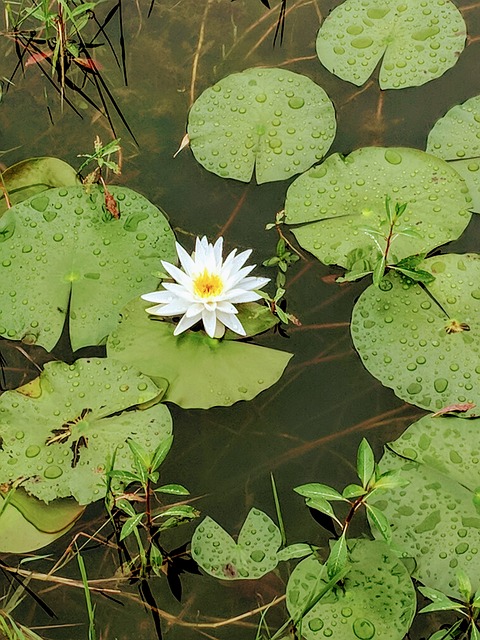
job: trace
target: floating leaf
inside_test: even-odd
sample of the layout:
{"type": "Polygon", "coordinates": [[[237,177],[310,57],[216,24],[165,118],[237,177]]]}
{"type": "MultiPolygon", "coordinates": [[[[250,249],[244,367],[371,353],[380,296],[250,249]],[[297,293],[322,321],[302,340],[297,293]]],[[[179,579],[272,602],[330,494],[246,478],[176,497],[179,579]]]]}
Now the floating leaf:
{"type": "Polygon", "coordinates": [[[219,525],[212,519],[208,515],[196,529],[192,538],[191,546],[193,559],[208,573],[217,578],[226,580],[247,579],[256,579],[273,570],[278,563],[277,552],[281,544],[281,534],[274,522],[264,513],[258,509],[252,508],[248,514],[238,536],[237,542],[219,525]]]}
{"type": "Polygon", "coordinates": [[[390,444],[380,463],[381,471],[393,469],[401,470],[401,477],[410,482],[406,486],[377,491],[371,503],[382,511],[392,526],[391,531],[394,544],[405,556],[415,559],[414,576],[424,584],[453,597],[460,597],[457,576],[459,570],[464,570],[471,580],[474,590],[480,586],[480,558],[477,552],[480,546],[480,468],[478,462],[480,447],[480,419],[465,420],[459,417],[434,417],[427,415],[409,427],[397,440],[390,444]]]}
{"type": "Polygon", "coordinates": [[[421,85],[440,76],[455,64],[465,45],[466,35],[466,25],[460,12],[450,0],[406,0],[401,3],[395,0],[347,0],[332,10],[324,21],[318,33],[316,46],[319,59],[328,70],[341,78],[359,86],[367,81],[383,57],[379,75],[379,81],[381,89],[397,89],[421,85]]]}
{"type": "Polygon", "coordinates": [[[429,134],[427,144],[427,151],[447,161],[451,161],[451,166],[464,178],[468,186],[473,200],[471,209],[480,214],[480,95],[471,98],[462,104],[453,107],[440,119],[436,122],[429,134]]]}
{"type": "Polygon", "coordinates": [[[9,204],[12,205],[21,202],[38,193],[54,187],[67,187],[79,185],[80,181],[75,170],[69,165],[60,159],[52,157],[42,157],[24,160],[6,169],[0,176],[0,216],[8,208],[2,187],[7,191],[9,204]]]}
{"type": "MultiPolygon", "coordinates": [[[[288,353],[234,340],[225,339],[219,340],[210,338],[202,331],[188,331],[173,337],[174,324],[154,319],[148,316],[145,310],[150,304],[136,298],[122,312],[122,320],[117,330],[108,337],[107,350],[110,355],[134,366],[153,379],[163,378],[170,382],[164,399],[186,408],[208,408],[214,406],[228,406],[240,400],[249,400],[272,385],[279,379],[292,355],[288,353]]],[[[255,324],[244,324],[245,328],[253,332],[255,324]]],[[[263,328],[263,317],[259,325],[263,328]]]]}
{"type": "Polygon", "coordinates": [[[150,401],[159,395],[159,390],[153,382],[132,368],[108,358],[78,360],[72,365],[56,362],[47,363],[38,380],[36,395],[24,395],[21,388],[15,391],[7,391],[0,398],[0,436],[3,440],[0,455],[0,483],[10,484],[20,477],[28,478],[21,485],[27,492],[48,503],[58,497],[73,496],[82,505],[104,497],[106,488],[105,472],[115,457],[115,469],[134,471],[133,457],[126,441],[130,438],[141,441],[144,448],[153,453],[159,442],[171,434],[171,418],[168,410],[162,403],[145,410],[132,411],[136,406],[150,401]]]}
{"type": "MultiPolygon", "coordinates": [[[[432,411],[439,411],[445,406],[467,403],[480,404],[480,261],[478,254],[447,254],[426,259],[421,267],[436,277],[429,285],[411,284],[400,275],[390,272],[384,279],[380,289],[372,285],[361,295],[353,309],[351,327],[353,342],[366,368],[385,385],[393,389],[396,395],[408,402],[432,411]]],[[[466,417],[478,414],[474,406],[462,413],[466,417]]]]}
{"type": "Polygon", "coordinates": [[[105,212],[104,193],[100,187],[91,187],[90,194],[82,187],[51,189],[14,206],[0,218],[0,260],[3,266],[0,294],[0,334],[8,338],[40,344],[51,351],[61,334],[70,300],[70,337],[73,349],[100,343],[117,323],[120,309],[133,296],[155,288],[159,282],[152,273],[160,263],[160,259],[175,261],[174,236],[163,213],[141,196],[126,188],[111,186],[111,190],[120,208],[121,217],[118,221],[105,212]]]}
{"type": "Polygon", "coordinates": [[[392,203],[407,203],[407,208],[397,223],[396,232],[404,228],[415,228],[419,237],[398,235],[393,241],[388,255],[390,265],[414,254],[424,253],[460,236],[470,220],[470,198],[464,181],[448,163],[416,149],[398,148],[366,147],[355,151],[346,157],[335,153],[320,165],[311,169],[296,179],[288,189],[285,207],[287,224],[301,225],[293,230],[299,244],[326,264],[336,264],[355,271],[372,271],[379,258],[379,249],[372,237],[375,233],[383,251],[386,244],[384,237],[389,228],[385,205],[386,196],[390,196],[392,203]]]}
{"type": "Polygon", "coordinates": [[[249,182],[255,169],[257,183],[286,179],[309,168],[326,154],[334,139],[336,128],[334,107],[324,90],[305,76],[281,69],[255,68],[227,76],[202,93],[193,105],[189,115],[188,130],[191,148],[197,161],[208,170],[221,176],[249,182]]]}
{"type": "Polygon", "coordinates": [[[29,495],[22,489],[17,489],[13,494],[8,496],[9,504],[4,508],[5,495],[0,494],[0,509],[3,509],[0,516],[0,553],[25,553],[42,547],[54,541],[68,531],[85,509],[72,499],[58,499],[48,505],[34,497],[29,495]]]}
{"type": "Polygon", "coordinates": [[[317,598],[323,593],[329,580],[326,567],[313,555],[300,562],[291,574],[287,587],[287,608],[305,640],[317,640],[332,636],[337,640],[368,640],[376,638],[387,638],[391,640],[402,640],[409,628],[414,616],[416,603],[413,585],[406,569],[386,544],[380,541],[360,540],[350,540],[349,547],[348,571],[342,582],[330,589],[316,602],[317,598]]]}

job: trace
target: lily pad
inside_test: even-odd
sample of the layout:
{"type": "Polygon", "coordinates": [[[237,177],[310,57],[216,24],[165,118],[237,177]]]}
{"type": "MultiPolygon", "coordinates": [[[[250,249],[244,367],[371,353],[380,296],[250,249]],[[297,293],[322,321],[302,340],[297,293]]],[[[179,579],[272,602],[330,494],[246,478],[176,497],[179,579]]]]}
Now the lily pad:
{"type": "Polygon", "coordinates": [[[381,89],[397,89],[421,85],[440,76],[455,64],[465,45],[466,35],[466,25],[460,12],[450,0],[403,0],[346,0],[332,11],[325,20],[318,33],[316,46],[319,59],[328,70],[341,78],[359,86],[367,81],[383,57],[379,75],[379,81],[381,89]]]}
{"type": "MultiPolygon", "coordinates": [[[[393,389],[395,394],[406,401],[431,411],[438,411],[445,407],[465,402],[480,405],[480,257],[476,254],[448,254],[425,259],[419,266],[436,277],[429,285],[414,284],[397,274],[389,272],[379,288],[373,285],[367,288],[359,298],[353,310],[351,325],[352,338],[366,368],[385,385],[393,389]]],[[[466,417],[478,414],[478,407],[461,414],[466,417]]]]}
{"type": "Polygon", "coordinates": [[[329,581],[326,565],[321,563],[314,554],[300,562],[293,571],[288,582],[286,595],[289,614],[297,624],[302,636],[309,640],[315,640],[333,637],[337,640],[365,640],[385,638],[392,640],[402,640],[410,627],[415,613],[416,603],[415,590],[406,568],[384,542],[367,540],[353,540],[349,542],[350,550],[348,572],[342,582],[329,590],[309,609],[329,581]]]}
{"type": "Polygon", "coordinates": [[[206,572],[215,577],[223,580],[256,579],[273,570],[278,564],[277,551],[281,544],[281,534],[277,526],[264,512],[253,508],[248,514],[238,536],[237,542],[219,525],[212,519],[208,515],[196,529],[192,538],[191,546],[193,558],[206,572]]]}
{"type": "MultiPolygon", "coordinates": [[[[288,190],[285,207],[287,224],[301,225],[293,230],[298,242],[325,264],[335,264],[352,269],[352,257],[360,251],[366,263],[375,264],[379,251],[366,227],[386,234],[386,220],[385,197],[390,196],[392,204],[407,203],[407,207],[400,220],[396,231],[406,227],[414,230],[415,234],[400,235],[392,242],[389,257],[396,256],[394,262],[413,254],[426,252],[460,236],[472,216],[468,211],[471,201],[465,182],[448,163],[425,152],[409,148],[366,147],[357,150],[345,157],[335,153],[319,166],[314,167],[294,181],[288,190]]],[[[387,241],[379,237],[383,247],[387,241]]]]}
{"type": "Polygon", "coordinates": [[[47,502],[60,497],[72,496],[81,504],[87,504],[104,497],[106,490],[106,471],[113,462],[116,469],[132,471],[133,467],[132,453],[126,442],[127,438],[140,441],[145,449],[153,451],[163,439],[171,434],[171,418],[168,410],[162,403],[145,410],[132,410],[157,398],[162,391],[151,380],[132,368],[111,359],[79,359],[72,365],[56,362],[47,363],[43,372],[35,382],[17,390],[5,392],[0,398],[0,435],[2,442],[0,453],[0,483],[9,485],[20,477],[25,477],[22,487],[30,494],[47,502]]]}
{"type": "Polygon", "coordinates": [[[173,233],[164,214],[141,195],[122,187],[109,187],[120,208],[120,220],[105,212],[103,189],[94,185],[88,194],[83,186],[48,190],[14,206],[0,218],[0,261],[2,265],[2,276],[0,288],[0,335],[13,339],[39,344],[49,351],[54,347],[62,331],[70,302],[69,326],[72,349],[100,343],[117,323],[120,309],[133,296],[156,288],[159,279],[151,273],[159,267],[160,259],[176,262],[173,233]]]}
{"type": "Polygon", "coordinates": [[[407,486],[378,491],[374,505],[382,510],[392,525],[392,538],[395,545],[405,556],[415,559],[413,576],[424,584],[454,597],[460,597],[456,572],[463,569],[470,577],[474,591],[480,587],[480,557],[477,552],[480,547],[480,469],[479,465],[480,439],[480,419],[467,420],[457,417],[433,417],[429,414],[412,425],[397,440],[390,444],[379,464],[382,472],[392,469],[401,470],[401,477],[410,481],[407,486]]]}
{"type": "MultiPolygon", "coordinates": [[[[112,332],[107,343],[107,351],[109,355],[134,366],[155,380],[162,378],[168,380],[169,386],[163,399],[187,408],[209,408],[213,406],[228,406],[240,400],[249,400],[275,383],[281,376],[292,354],[243,342],[226,337],[221,340],[210,338],[202,331],[188,331],[173,337],[174,323],[153,319],[144,310],[151,304],[135,298],[122,312],[122,320],[117,330],[112,332]]],[[[246,330],[253,330],[246,321],[244,325],[246,330]]],[[[265,321],[260,316],[260,327],[265,321]]]]}
{"type": "MultiPolygon", "coordinates": [[[[34,195],[51,188],[58,187],[67,187],[81,184],[75,169],[62,160],[52,157],[41,157],[24,160],[7,168],[0,176],[0,185],[6,189],[10,205],[16,204],[34,195]]],[[[0,217],[7,209],[7,203],[2,188],[0,194],[0,217]]]]}
{"type": "Polygon", "coordinates": [[[5,508],[5,496],[0,493],[0,553],[24,553],[38,549],[49,544],[66,533],[83,513],[85,508],[69,498],[56,500],[48,505],[28,494],[21,487],[8,497],[8,503],[5,508]]]}
{"type": "Polygon", "coordinates": [[[446,115],[437,121],[429,134],[427,142],[427,151],[451,163],[452,167],[464,178],[468,186],[473,200],[472,208],[475,212],[480,213],[480,96],[475,96],[460,105],[456,105],[449,110],[446,115]]]}
{"type": "Polygon", "coordinates": [[[288,178],[304,171],[322,158],[331,146],[335,135],[336,125],[334,107],[325,91],[305,76],[281,69],[255,68],[227,76],[203,92],[193,105],[189,115],[188,134],[192,151],[198,162],[208,170],[218,175],[246,182],[250,182],[254,170],[259,184],[288,178]]]}

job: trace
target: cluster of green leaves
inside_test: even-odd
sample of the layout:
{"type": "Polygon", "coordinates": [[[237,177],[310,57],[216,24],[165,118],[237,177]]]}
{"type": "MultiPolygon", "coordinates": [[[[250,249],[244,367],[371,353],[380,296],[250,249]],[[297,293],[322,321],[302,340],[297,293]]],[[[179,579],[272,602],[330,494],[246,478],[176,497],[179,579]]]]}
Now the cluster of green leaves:
{"type": "Polygon", "coordinates": [[[373,452],[365,437],[360,443],[357,454],[357,473],[361,484],[348,484],[341,493],[334,488],[324,484],[316,483],[311,483],[299,486],[293,490],[304,497],[307,506],[327,516],[340,527],[341,532],[339,537],[333,544],[327,563],[328,576],[332,578],[343,571],[348,562],[347,535],[352,518],[361,507],[365,509],[367,518],[371,527],[379,532],[382,538],[388,543],[391,539],[391,534],[389,522],[381,510],[371,504],[371,500],[380,489],[406,486],[408,482],[401,478],[398,471],[389,471],[381,473],[375,461],[373,452]],[[337,501],[349,504],[349,511],[343,521],[338,518],[331,503],[337,501]]]}
{"type": "Polygon", "coordinates": [[[411,280],[428,284],[435,279],[432,274],[418,267],[425,257],[425,253],[408,256],[397,261],[393,252],[395,240],[402,236],[412,238],[421,239],[422,235],[412,226],[401,226],[400,219],[407,209],[408,203],[396,202],[392,210],[391,198],[388,194],[385,198],[386,218],[380,221],[380,229],[366,225],[360,226],[359,230],[368,235],[373,241],[378,251],[372,266],[366,256],[366,251],[361,247],[355,248],[347,255],[347,272],[344,277],[339,278],[338,282],[355,281],[371,273],[373,274],[373,283],[379,288],[387,270],[391,269],[402,274],[411,280]]]}
{"type": "Polygon", "coordinates": [[[144,578],[150,570],[161,576],[165,552],[159,541],[159,536],[162,531],[176,527],[197,517],[199,513],[195,508],[187,504],[178,504],[160,508],[157,513],[152,507],[152,498],[158,494],[164,494],[182,497],[189,496],[189,491],[181,484],[168,484],[153,488],[158,483],[160,476],[159,468],[165,459],[172,445],[174,437],[170,435],[160,441],[156,449],[151,454],[140,444],[131,438],[127,440],[133,459],[134,471],[110,470],[107,475],[112,480],[119,481],[126,489],[120,493],[113,490],[111,485],[106,497],[106,509],[115,523],[114,510],[122,512],[125,517],[119,533],[119,542],[123,541],[130,537],[134,538],[138,550],[139,567],[134,558],[131,569],[135,568],[139,576],[144,578]],[[133,505],[140,505],[144,508],[140,510],[133,505]],[[146,541],[141,535],[142,530],[146,536],[146,541]]]}
{"type": "Polygon", "coordinates": [[[458,589],[463,599],[453,599],[447,596],[441,591],[428,587],[417,587],[423,596],[431,600],[431,604],[426,606],[421,609],[420,613],[425,613],[445,611],[451,611],[461,615],[460,619],[451,625],[437,631],[428,640],[480,640],[480,590],[474,591],[469,576],[462,570],[458,570],[457,575],[458,589]]]}

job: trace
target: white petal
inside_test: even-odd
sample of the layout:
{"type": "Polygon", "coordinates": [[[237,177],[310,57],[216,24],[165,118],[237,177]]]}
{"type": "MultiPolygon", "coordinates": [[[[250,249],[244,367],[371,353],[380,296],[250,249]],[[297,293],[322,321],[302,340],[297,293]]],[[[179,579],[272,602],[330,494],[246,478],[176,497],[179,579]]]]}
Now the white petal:
{"type": "Polygon", "coordinates": [[[248,250],[241,253],[237,256],[233,252],[229,255],[224,263],[222,270],[222,274],[224,274],[224,277],[227,278],[232,274],[233,274],[241,268],[248,258],[252,252],[252,250],[248,250]]]}
{"type": "Polygon", "coordinates": [[[195,267],[195,263],[191,257],[179,243],[176,243],[176,247],[178,256],[181,264],[187,275],[191,277],[193,271],[195,267]]]}
{"type": "Polygon", "coordinates": [[[146,301],[158,303],[168,303],[172,301],[174,297],[170,292],[163,290],[158,291],[142,295],[141,298],[146,301]]]}
{"type": "Polygon", "coordinates": [[[240,288],[247,290],[256,289],[260,289],[264,287],[270,280],[269,278],[257,277],[246,277],[237,285],[239,289],[240,288]]]}
{"type": "Polygon", "coordinates": [[[152,307],[150,307],[145,309],[146,312],[153,315],[160,316],[162,315],[161,310],[163,306],[164,305],[156,305],[152,307]]]}
{"type": "Polygon", "coordinates": [[[240,281],[247,277],[250,272],[254,269],[255,265],[244,267],[233,273],[226,279],[225,284],[225,288],[229,289],[235,286],[240,283],[240,281]]]}
{"type": "Polygon", "coordinates": [[[206,332],[209,336],[213,338],[215,333],[216,323],[216,315],[215,311],[210,311],[205,308],[202,312],[202,318],[203,322],[206,332]]]}
{"type": "Polygon", "coordinates": [[[176,327],[173,335],[178,335],[184,331],[188,329],[195,324],[201,319],[201,315],[193,316],[189,318],[185,314],[179,322],[176,327]]]}
{"type": "Polygon", "coordinates": [[[186,311],[186,316],[189,317],[198,316],[200,317],[204,307],[204,305],[199,303],[194,303],[190,305],[186,311]]]}
{"type": "Polygon", "coordinates": [[[225,327],[217,318],[216,323],[216,325],[214,334],[214,338],[218,339],[222,338],[225,333],[225,327]]]}
{"type": "Polygon", "coordinates": [[[182,285],[174,283],[168,283],[166,281],[163,285],[166,290],[171,293],[174,297],[178,297],[193,302],[195,299],[192,293],[189,291],[182,285]]]}
{"type": "Polygon", "coordinates": [[[182,314],[186,312],[190,306],[190,302],[180,299],[176,298],[171,302],[167,304],[163,304],[159,310],[158,315],[171,316],[177,316],[182,314]]]}
{"type": "Polygon", "coordinates": [[[224,301],[229,301],[235,304],[255,301],[260,299],[262,297],[254,291],[247,291],[236,289],[224,296],[224,301]]]}
{"type": "Polygon", "coordinates": [[[188,289],[192,289],[192,279],[184,272],[174,265],[165,261],[161,261],[163,267],[176,281],[184,286],[188,289]]]}
{"type": "Polygon", "coordinates": [[[213,246],[213,250],[217,267],[218,268],[220,267],[222,263],[223,241],[223,237],[219,237],[213,246]]]}
{"type": "Polygon", "coordinates": [[[217,304],[217,314],[219,310],[220,311],[224,313],[231,314],[236,314],[239,312],[238,311],[234,305],[227,301],[219,301],[217,304]]]}
{"type": "Polygon", "coordinates": [[[217,311],[217,318],[227,327],[236,333],[245,336],[246,334],[245,330],[240,322],[236,316],[231,314],[220,312],[222,311],[217,311]]]}

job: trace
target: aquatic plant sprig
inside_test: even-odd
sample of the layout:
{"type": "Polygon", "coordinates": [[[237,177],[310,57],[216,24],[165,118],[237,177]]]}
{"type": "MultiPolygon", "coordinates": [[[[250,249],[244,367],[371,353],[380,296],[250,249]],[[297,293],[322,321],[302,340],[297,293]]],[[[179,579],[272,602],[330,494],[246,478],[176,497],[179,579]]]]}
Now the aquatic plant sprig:
{"type": "MultiPolygon", "coordinates": [[[[380,229],[367,225],[360,226],[359,230],[370,237],[378,251],[376,260],[373,265],[364,255],[364,251],[358,248],[349,253],[348,270],[344,277],[338,278],[336,282],[354,281],[372,273],[374,284],[379,287],[386,272],[390,269],[397,271],[414,281],[429,284],[436,278],[432,274],[422,269],[418,269],[418,265],[424,260],[426,253],[421,253],[409,256],[399,260],[391,252],[396,239],[402,236],[414,238],[423,238],[413,226],[400,226],[400,219],[406,211],[408,203],[395,202],[393,209],[391,205],[391,197],[387,194],[385,198],[385,206],[386,218],[382,220],[380,229]]],[[[368,216],[369,212],[365,210],[364,215],[368,216]]]]}
{"type": "Polygon", "coordinates": [[[237,318],[238,310],[235,305],[259,300],[261,296],[258,291],[269,282],[268,278],[248,276],[256,265],[243,266],[253,250],[245,251],[237,255],[237,249],[233,250],[224,260],[222,255],[223,245],[222,236],[212,245],[205,236],[196,239],[195,250],[190,256],[177,241],[176,246],[182,269],[166,261],[162,261],[162,265],[175,282],[164,282],[162,290],[142,295],[142,299],[156,304],[146,309],[149,314],[162,317],[182,316],[174,331],[175,337],[201,321],[208,336],[212,338],[222,338],[227,328],[240,335],[246,336],[245,329],[237,318]]]}

